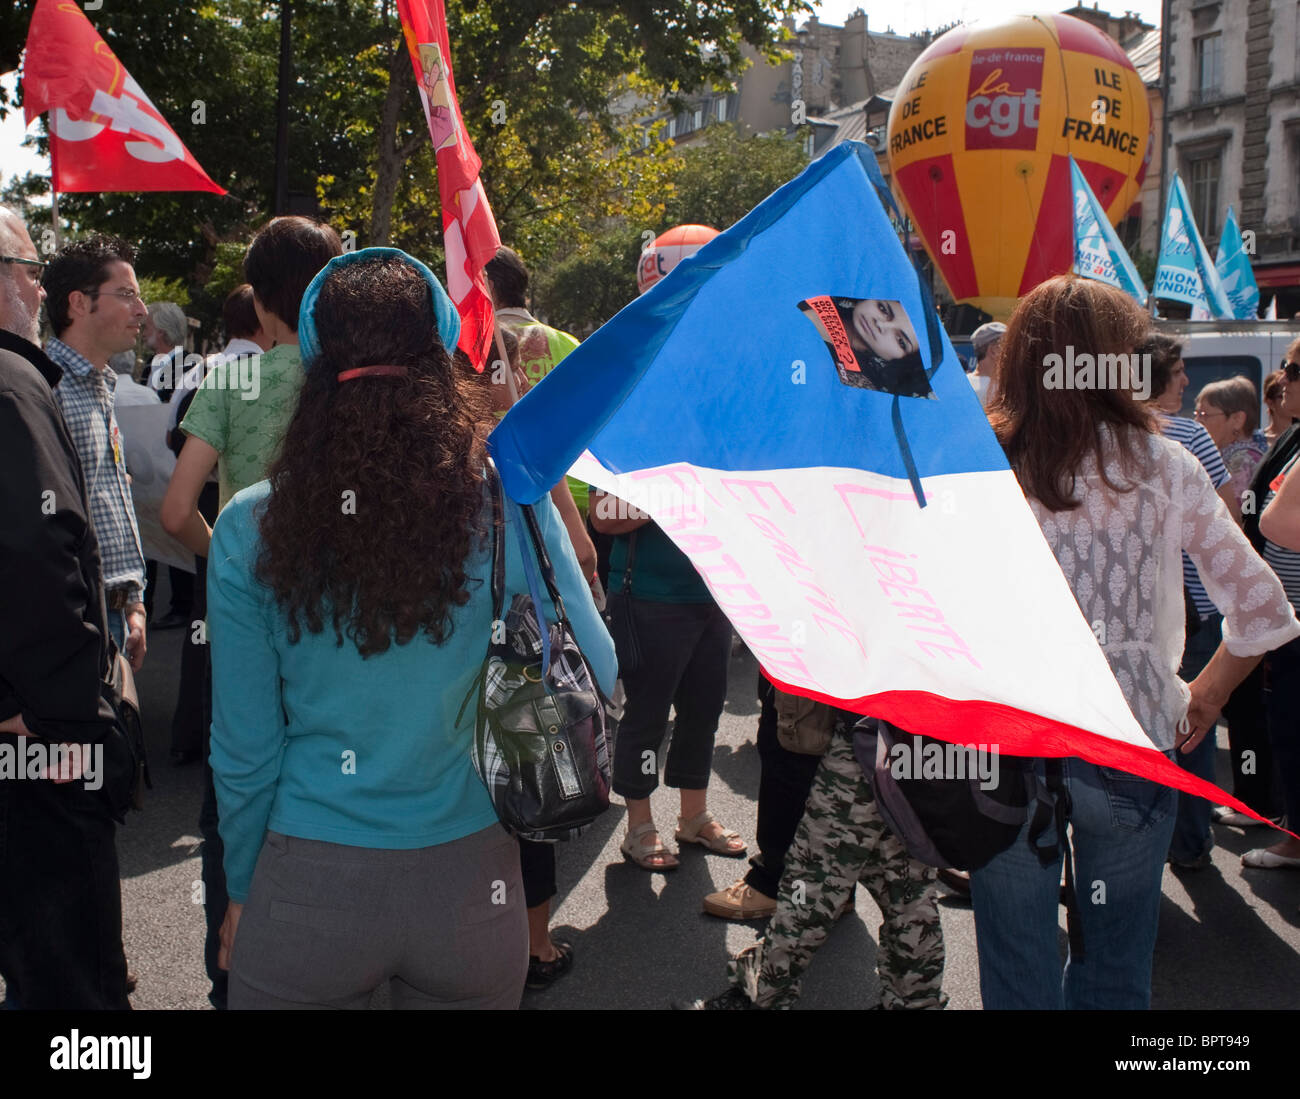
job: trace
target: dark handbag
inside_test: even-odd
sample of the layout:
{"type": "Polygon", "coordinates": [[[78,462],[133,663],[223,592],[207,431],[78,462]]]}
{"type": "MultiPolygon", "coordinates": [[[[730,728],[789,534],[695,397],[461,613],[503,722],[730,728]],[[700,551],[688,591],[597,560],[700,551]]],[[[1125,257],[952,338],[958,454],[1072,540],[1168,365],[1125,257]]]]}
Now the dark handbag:
{"type": "Polygon", "coordinates": [[[607,627],[615,640],[620,676],[635,672],[642,661],[637,637],[631,587],[637,544],[637,531],[632,531],[628,537],[627,557],[621,592],[611,594],[607,601],[607,610],[604,616],[607,627]]]}
{"type": "Polygon", "coordinates": [[[142,810],[144,806],[144,788],[152,789],[137,693],[131,668],[125,657],[110,639],[107,672],[101,684],[101,696],[111,708],[115,718],[113,727],[104,740],[104,779],[101,789],[114,819],[124,824],[127,809],[142,810]]]}
{"type": "Polygon", "coordinates": [[[472,760],[503,825],[526,840],[549,843],[574,837],[608,808],[612,775],[608,737],[609,707],[567,618],[544,541],[532,506],[520,505],[524,525],[519,534],[530,593],[516,594],[503,618],[505,580],[504,509],[501,484],[494,468],[488,467],[493,506],[492,563],[493,629],[483,669],[461,707],[461,716],[476,690],[478,699],[472,760]],[[539,571],[559,621],[548,626],[540,613],[542,601],[536,580],[539,571]]]}

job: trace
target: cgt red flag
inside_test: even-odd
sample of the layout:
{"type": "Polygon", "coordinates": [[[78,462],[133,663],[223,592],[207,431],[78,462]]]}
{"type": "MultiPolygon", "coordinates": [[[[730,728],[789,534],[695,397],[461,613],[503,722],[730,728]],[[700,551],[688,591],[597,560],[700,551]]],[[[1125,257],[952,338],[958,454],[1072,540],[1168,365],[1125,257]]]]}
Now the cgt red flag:
{"type": "Polygon", "coordinates": [[[23,70],[25,122],[48,110],[54,187],[55,192],[208,191],[224,195],[226,191],[211,180],[76,4],[67,0],[38,0],[30,24],[23,70]]]}
{"type": "Polygon", "coordinates": [[[469,356],[476,369],[482,370],[488,359],[493,338],[494,316],[482,269],[500,247],[499,234],[479,176],[481,163],[465,130],[455,91],[443,0],[397,0],[404,36],[410,53],[421,98],[436,153],[447,269],[447,289],[461,316],[462,326],[458,346],[469,356]]]}

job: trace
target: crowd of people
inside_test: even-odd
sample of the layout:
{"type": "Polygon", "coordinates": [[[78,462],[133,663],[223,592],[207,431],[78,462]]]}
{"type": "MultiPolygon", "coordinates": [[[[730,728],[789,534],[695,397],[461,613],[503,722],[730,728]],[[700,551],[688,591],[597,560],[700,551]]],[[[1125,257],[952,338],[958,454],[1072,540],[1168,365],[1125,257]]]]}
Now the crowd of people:
{"type": "MultiPolygon", "coordinates": [[[[242,285],[224,303],[224,351],[188,366],[184,310],[142,300],[129,244],[94,235],[41,260],[21,220],[0,209],[0,568],[0,746],[46,742],[100,746],[113,781],[93,789],[76,754],[37,778],[0,776],[0,965],[10,1008],[129,1008],[114,827],[138,768],[107,689],[118,652],[138,671],[152,630],[187,627],[171,744],[173,763],[203,762],[201,829],[209,1000],[218,1008],[364,1007],[384,983],[395,1007],[518,1007],[524,988],[547,989],[574,965],[573,945],[550,934],[558,845],[526,841],[505,830],[472,763],[463,700],[473,691],[495,623],[489,574],[494,525],[486,440],[498,417],[577,345],[527,311],[528,269],[507,247],[485,269],[499,324],[495,363],[479,373],[457,347],[461,320],[438,279],[417,259],[389,247],[347,252],[330,226],[302,217],[275,217],[248,244],[242,285]],[[159,518],[195,560],[172,575],[172,605],[156,617],[116,409],[129,400],[170,404],[166,442],[177,456],[159,518]],[[256,356],[256,394],[232,383],[236,357],[256,356]],[[139,383],[131,375],[139,345],[150,355],[139,383]]],[[[1101,645],[1133,714],[1155,748],[1212,781],[1218,716],[1227,721],[1235,796],[1276,821],[1300,822],[1300,481],[1300,339],[1260,393],[1251,378],[1228,378],[1200,390],[1193,419],[1178,416],[1187,379],[1179,347],[1121,292],[1067,275],[1025,294],[1008,322],[977,330],[972,384],[1087,621],[1107,624],[1101,645]],[[1122,389],[1046,389],[1044,361],[1065,346],[1151,359],[1150,398],[1122,389]]],[[[759,942],[728,963],[725,992],[676,1005],[695,1009],[792,1007],[811,957],[862,882],[880,907],[880,1008],[942,1009],[945,954],[937,903],[940,878],[972,897],[985,1008],[1146,1008],[1163,873],[1207,866],[1215,827],[1253,828],[1254,819],[1078,758],[1034,765],[1068,810],[1077,878],[1107,882],[1106,903],[1078,905],[1086,954],[1060,963],[1056,934],[1064,850],[1034,849],[1029,831],[968,876],[918,861],[886,823],[852,748],[858,716],[781,694],[760,673],[756,847],[744,876],[701,902],[713,918],[769,921],[759,942]],[[822,722],[815,749],[795,741],[807,720],[822,722]]],[[[566,478],[535,509],[570,622],[604,696],[617,700],[611,787],[628,809],[622,856],[645,873],[670,873],[680,862],[650,810],[659,783],[680,791],[674,841],[740,860],[751,847],[707,807],[715,737],[726,697],[732,628],[688,558],[649,516],[566,478]]],[[[500,530],[507,592],[529,590],[520,510],[507,501],[500,530]]],[[[1242,857],[1254,869],[1300,868],[1300,840],[1283,837],[1242,857]]]]}

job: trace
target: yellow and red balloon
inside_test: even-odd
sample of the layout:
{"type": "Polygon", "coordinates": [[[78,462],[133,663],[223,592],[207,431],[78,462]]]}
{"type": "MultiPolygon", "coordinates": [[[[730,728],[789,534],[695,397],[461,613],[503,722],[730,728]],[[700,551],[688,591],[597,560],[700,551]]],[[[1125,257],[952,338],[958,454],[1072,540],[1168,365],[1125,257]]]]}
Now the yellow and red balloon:
{"type": "Polygon", "coordinates": [[[1064,14],[1037,14],[960,26],[939,37],[910,67],[894,99],[888,122],[889,158],[893,179],[915,227],[955,299],[1005,319],[1018,297],[1045,279],[1070,270],[1073,260],[1073,201],[1068,157],[1072,154],[1113,223],[1118,223],[1134,202],[1151,159],[1150,111],[1143,82],[1116,41],[1082,20],[1064,14]]]}

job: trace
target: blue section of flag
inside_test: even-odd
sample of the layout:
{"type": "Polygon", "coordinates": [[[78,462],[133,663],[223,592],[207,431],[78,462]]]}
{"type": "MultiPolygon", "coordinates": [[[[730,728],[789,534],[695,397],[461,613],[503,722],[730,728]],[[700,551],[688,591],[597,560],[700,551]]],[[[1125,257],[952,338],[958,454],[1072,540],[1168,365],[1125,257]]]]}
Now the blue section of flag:
{"type": "Polygon", "coordinates": [[[490,446],[507,492],[518,501],[534,501],[556,484],[584,448],[615,473],[681,462],[729,471],[829,466],[862,469],[897,478],[1008,468],[971,387],[881,203],[888,192],[870,148],[850,141],[836,147],[677,267],[574,350],[512,409],[492,434],[490,446]],[[799,303],[826,296],[862,302],[844,321],[850,339],[881,341],[898,310],[877,303],[898,302],[913,328],[919,357],[908,386],[926,396],[898,396],[861,384],[865,378],[894,377],[892,361],[874,375],[868,357],[859,352],[861,371],[840,368],[823,336],[799,303]]]}
{"type": "Polygon", "coordinates": [[[1233,309],[1195,223],[1183,183],[1175,171],[1172,180],[1166,210],[1159,261],[1152,293],[1158,298],[1178,301],[1208,310],[1214,319],[1233,318],[1233,309]]]}
{"type": "Polygon", "coordinates": [[[1230,205],[1223,229],[1215,264],[1223,289],[1231,304],[1234,318],[1241,320],[1252,320],[1256,318],[1260,295],[1249,257],[1244,248],[1241,233],[1234,210],[1230,205]]]}
{"type": "Polygon", "coordinates": [[[1080,276],[1104,282],[1129,294],[1144,308],[1147,303],[1147,291],[1139,273],[1115,232],[1105,212],[1072,156],[1070,160],[1074,201],[1074,236],[1075,246],[1074,269],[1080,276]]]}

